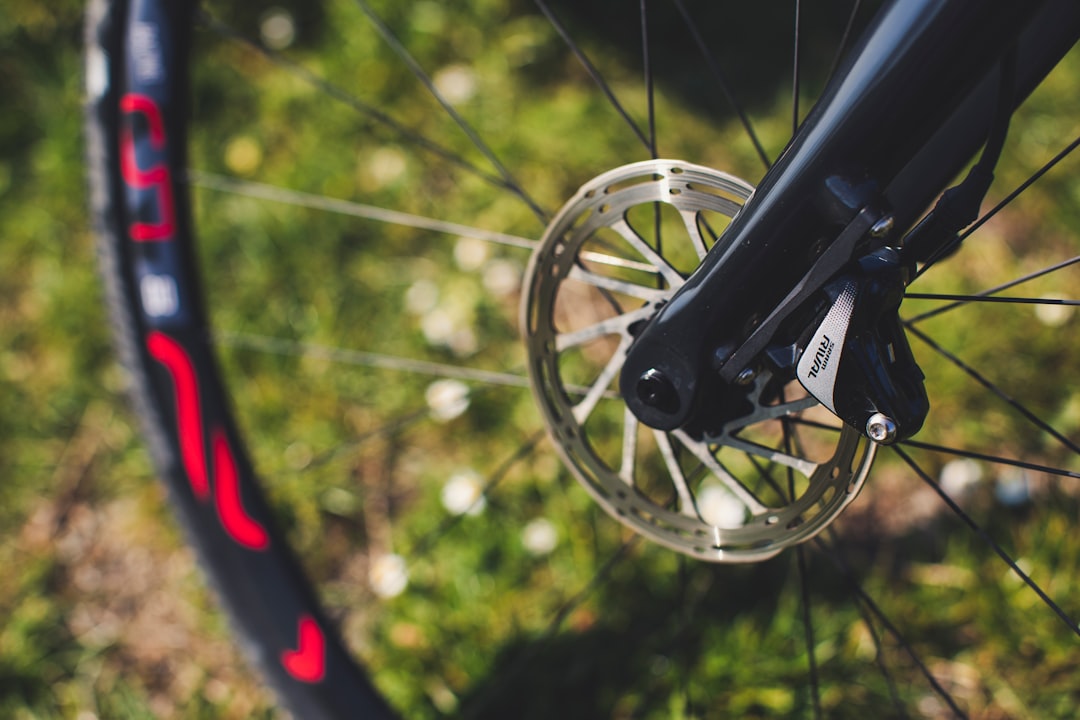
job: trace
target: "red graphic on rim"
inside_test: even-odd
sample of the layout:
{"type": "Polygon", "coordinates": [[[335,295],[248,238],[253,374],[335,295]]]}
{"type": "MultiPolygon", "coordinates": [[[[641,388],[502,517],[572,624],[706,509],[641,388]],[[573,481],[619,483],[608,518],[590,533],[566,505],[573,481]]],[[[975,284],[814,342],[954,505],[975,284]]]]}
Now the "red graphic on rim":
{"type": "MultiPolygon", "coordinates": [[[[209,499],[211,490],[206,453],[204,425],[198,380],[193,361],[179,342],[160,331],[152,331],[147,336],[147,348],[152,357],[165,366],[172,380],[176,408],[178,436],[182,464],[196,498],[205,503],[209,499]]],[[[268,531],[243,508],[240,490],[240,478],[235,456],[222,429],[216,427],[211,435],[214,481],[213,491],[215,507],[222,526],[231,539],[245,548],[260,551],[269,547],[270,541],[268,531]]]]}
{"type": "MultiPolygon", "coordinates": [[[[171,185],[170,170],[165,162],[157,163],[145,171],[139,168],[134,137],[131,127],[133,119],[126,123],[121,135],[121,170],[123,178],[129,185],[137,189],[157,188],[157,222],[133,222],[129,229],[130,239],[139,242],[172,240],[175,228],[175,207],[171,185]]],[[[140,113],[147,119],[151,147],[160,151],[165,149],[166,139],[161,111],[154,100],[148,96],[136,93],[127,93],[120,99],[120,110],[129,115],[140,113]]]]}
{"type": "Polygon", "coordinates": [[[241,502],[239,478],[235,458],[223,432],[218,428],[213,434],[212,447],[214,462],[214,496],[218,515],[224,528],[231,538],[241,545],[253,550],[265,550],[269,544],[268,532],[244,510],[241,502]]]}
{"type": "Polygon", "coordinates": [[[181,459],[194,494],[201,500],[208,499],[210,491],[204,442],[203,423],[197,376],[192,361],[180,344],[170,337],[158,331],[153,331],[147,335],[146,345],[150,355],[166,367],[172,379],[175,399],[181,459]]]}
{"type": "Polygon", "coordinates": [[[298,649],[282,651],[280,658],[283,666],[292,677],[302,682],[313,683],[321,681],[325,675],[326,662],[325,653],[325,636],[316,621],[309,615],[304,614],[300,617],[298,625],[298,649]]]}

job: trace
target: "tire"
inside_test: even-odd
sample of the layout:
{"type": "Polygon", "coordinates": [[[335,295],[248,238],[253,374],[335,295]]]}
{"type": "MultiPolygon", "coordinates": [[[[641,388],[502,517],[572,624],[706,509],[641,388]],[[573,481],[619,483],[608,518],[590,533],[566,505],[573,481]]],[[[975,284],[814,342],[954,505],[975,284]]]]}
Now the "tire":
{"type": "Polygon", "coordinates": [[[205,335],[206,324],[190,255],[187,193],[185,185],[173,181],[177,168],[185,168],[184,128],[186,73],[183,63],[169,57],[169,84],[129,84],[123,73],[131,64],[122,38],[133,22],[156,22],[176,33],[161,39],[178,57],[185,53],[191,7],[168,3],[169,16],[154,16],[161,8],[94,1],[88,11],[88,148],[92,202],[108,305],[121,359],[130,374],[131,392],[157,467],[170,490],[170,498],[184,529],[249,654],[289,707],[300,717],[394,717],[338,641],[305,580],[258,491],[216,381],[217,373],[205,335]],[[148,297],[136,282],[141,243],[152,244],[151,253],[175,248],[176,287],[163,290],[184,297],[183,321],[164,327],[155,322],[144,301],[148,297]],[[172,208],[159,225],[174,223],[165,239],[131,241],[137,221],[126,206],[124,186],[140,173],[172,208]],[[137,166],[148,155],[125,136],[124,115],[142,114],[151,126],[167,122],[167,141],[152,143],[160,159],[145,169],[137,166]],[[124,166],[124,152],[136,155],[135,167],[124,166]],[[214,486],[211,492],[207,475],[212,465],[214,486]]]}
{"type": "MultiPolygon", "coordinates": [[[[647,5],[654,73],[640,77],[640,16],[609,3],[536,9],[508,0],[465,3],[280,3],[273,8],[129,0],[92,0],[87,23],[88,141],[92,204],[113,328],[143,431],[174,508],[249,657],[296,717],[653,717],[1068,716],[1078,650],[1072,529],[1080,467],[1080,389],[1067,367],[1080,349],[1075,327],[1077,185],[1058,168],[981,228],[964,250],[914,283],[902,309],[934,408],[916,439],[878,452],[846,433],[844,463],[858,487],[799,546],[741,567],[684,559],[679,542],[645,543],[602,509],[647,535],[667,517],[614,503],[600,486],[579,487],[564,464],[605,443],[619,412],[573,429],[559,424],[573,390],[545,391],[563,366],[532,362],[556,333],[523,347],[520,296],[547,295],[551,316],[584,317],[611,300],[595,286],[557,299],[541,280],[572,271],[535,248],[558,208],[592,177],[661,155],[686,157],[718,184],[711,167],[755,180],[790,137],[791,109],[772,97],[791,54],[762,52],[740,65],[748,79],[715,86],[712,67],[729,68],[792,18],[773,9],[691,9],[699,30],[743,23],[745,39],[703,57],[676,4],[647,5]],[[1003,230],[1034,229],[1024,203],[1054,210],[1033,239],[1003,239],[1003,230]],[[1035,302],[979,300],[982,291],[1054,266],[1005,295],[1035,302]],[[587,56],[631,121],[621,117],[574,55],[587,56]],[[655,82],[658,140],[649,129],[648,85],[655,82]],[[740,113],[758,130],[748,142],[740,113]]],[[[1014,119],[1010,150],[1020,169],[1000,168],[1001,198],[1067,144],[1077,104],[1065,89],[1080,71],[1075,51],[1014,119]]],[[[849,17],[845,6],[803,22],[804,91],[823,85],[849,17]]],[[[811,411],[782,422],[784,444],[835,445],[839,429],[811,411]]],[[[565,383],[590,383],[612,350],[606,346],[571,358],[565,383]]],[[[790,477],[747,454],[746,467],[790,477]]],[[[656,226],[679,225],[663,208],[656,226]]]]}

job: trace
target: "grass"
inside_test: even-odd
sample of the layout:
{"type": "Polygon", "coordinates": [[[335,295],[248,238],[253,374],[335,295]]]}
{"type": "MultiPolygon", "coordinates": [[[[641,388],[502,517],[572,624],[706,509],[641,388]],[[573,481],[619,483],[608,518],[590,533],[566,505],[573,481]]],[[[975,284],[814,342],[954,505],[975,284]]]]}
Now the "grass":
{"type": "MultiPolygon", "coordinates": [[[[433,378],[337,363],[312,353],[255,353],[240,340],[257,335],[334,348],[361,349],[520,374],[525,360],[516,335],[517,288],[498,279],[525,267],[525,253],[195,187],[196,222],[220,350],[249,445],[281,519],[356,653],[374,669],[377,685],[410,717],[434,717],[479,704],[487,714],[531,717],[812,717],[796,553],[757,566],[715,570],[639,541],[565,617],[558,612],[629,538],[565,472],[545,439],[523,461],[501,466],[540,428],[530,395],[518,388],[473,388],[468,412],[452,420],[387,425],[403,414],[422,412],[433,378]],[[442,493],[451,476],[500,480],[481,513],[450,520],[442,493]],[[391,551],[409,557],[409,593],[381,600],[370,587],[372,564],[391,551]],[[521,534],[527,526],[554,529],[554,550],[530,551],[521,534]]],[[[0,116],[0,495],[0,613],[0,715],[7,717],[275,717],[275,700],[246,666],[167,511],[112,357],[87,221],[81,141],[80,3],[12,0],[0,8],[0,89],[18,111],[0,116]]],[[[863,495],[839,522],[839,545],[859,578],[949,692],[974,717],[1069,717],[1076,705],[1077,640],[898,459],[886,454],[863,495]]],[[[249,48],[199,34],[193,167],[536,238],[544,227],[523,202],[444,162],[434,160],[249,48]]],[[[644,154],[549,27],[509,0],[478,0],[470,4],[398,3],[381,8],[439,82],[479,88],[456,103],[545,210],[554,211],[585,179],[644,154]]],[[[811,606],[822,706],[827,717],[891,716],[891,681],[913,716],[945,717],[948,711],[880,621],[865,623],[829,553],[809,551],[811,606]],[[891,674],[877,671],[878,642],[891,674]]],[[[353,3],[287,4],[299,24],[289,57],[480,165],[482,158],[370,31],[353,3]]],[[[1074,441],[1080,428],[1080,394],[1068,372],[1078,352],[1074,318],[1057,327],[1034,321],[1031,310],[972,306],[924,325],[972,363],[988,361],[1074,441]]],[[[984,477],[962,504],[1075,617],[1077,549],[1070,539],[1078,499],[1069,485],[1036,473],[1011,476],[983,464],[984,477]],[[1033,488],[1031,501],[1014,507],[995,500],[995,490],[1019,478],[1033,488]]],[[[978,244],[948,277],[927,276],[922,291],[971,291],[1075,249],[1080,193],[1072,167],[1064,167],[978,236],[978,244]]],[[[1076,469],[1076,461],[978,392],[969,379],[913,341],[930,381],[935,411],[919,440],[967,443],[1076,469]]],[[[756,179],[761,165],[733,119],[720,117],[692,74],[665,69],[660,78],[661,152],[756,179]]],[[[1002,173],[1002,187],[1013,186],[1076,134],[1076,54],[1025,109],[1028,130],[1009,139],[1020,166],[1002,173]]],[[[635,118],[647,113],[636,57],[619,38],[636,27],[632,16],[602,25],[560,6],[635,118]]],[[[774,155],[786,141],[788,93],[766,62],[745,89],[763,142],[774,155]]],[[[245,31],[257,32],[263,11],[216,2],[209,9],[245,31]]],[[[1023,292],[1070,294],[1074,275],[1023,292]]],[[[948,458],[912,450],[936,479],[948,458]]],[[[760,40],[751,28],[736,49],[745,54],[760,40]]]]}

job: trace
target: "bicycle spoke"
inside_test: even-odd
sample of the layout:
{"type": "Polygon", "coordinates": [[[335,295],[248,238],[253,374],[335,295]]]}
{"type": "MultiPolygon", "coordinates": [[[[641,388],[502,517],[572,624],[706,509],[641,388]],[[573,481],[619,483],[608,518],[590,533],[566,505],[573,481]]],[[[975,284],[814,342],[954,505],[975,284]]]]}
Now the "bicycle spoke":
{"type": "Polygon", "coordinates": [[[839,66],[841,60],[849,42],[856,18],[860,9],[862,0],[855,0],[848,17],[847,22],[831,64],[825,77],[831,79],[839,66]]]}
{"type": "Polygon", "coordinates": [[[983,453],[933,444],[909,439],[900,443],[904,446],[916,448],[970,459],[983,461],[995,464],[1021,468],[1060,476],[1080,479],[1080,472],[1072,471],[1060,468],[983,453]]]}
{"type": "MultiPolygon", "coordinates": [[[[265,353],[316,358],[344,364],[407,372],[417,374],[508,387],[529,388],[527,376],[503,372],[492,371],[362,351],[351,350],[260,335],[222,331],[216,331],[212,337],[216,343],[230,347],[250,349],[265,353]]],[[[586,388],[576,387],[574,391],[587,392],[586,388]]]]}
{"type": "Polygon", "coordinates": [[[1050,298],[1005,297],[995,296],[955,294],[931,293],[909,293],[905,297],[909,299],[940,300],[950,300],[962,303],[977,302],[1015,304],[1051,305],[1056,306],[1080,306],[1080,301],[1066,299],[1050,298]]]}
{"type": "MultiPolygon", "coordinates": [[[[327,97],[341,103],[370,120],[391,130],[414,145],[462,169],[494,186],[514,193],[514,187],[503,178],[484,171],[461,156],[402,124],[388,115],[314,73],[278,52],[266,47],[260,43],[237,32],[200,8],[199,15],[201,23],[221,36],[252,49],[286,70],[327,97]]],[[[539,218],[544,221],[544,213],[539,218]]]]}
{"type": "Polygon", "coordinates": [[[602,75],[585,54],[583,50],[574,40],[566,28],[550,8],[545,0],[535,0],[537,5],[576,57],[591,78],[605,96],[613,108],[642,143],[647,150],[651,150],[652,146],[648,138],[618,100],[613,91],[604,79],[602,75]]]}
{"type": "Polygon", "coordinates": [[[961,234],[960,239],[964,240],[977,230],[1056,165],[1066,158],[1080,143],[1080,136],[1074,140],[990,210],[981,217],[969,228],[961,234]]]}
{"type": "Polygon", "coordinates": [[[1063,445],[1074,453],[1080,454],[1080,447],[1066,437],[980,373],[965,363],[956,356],[945,349],[920,330],[908,324],[907,330],[928,345],[940,355],[970,377],[1002,400],[1039,428],[1056,439],[1063,445]]]}
{"type": "Polygon", "coordinates": [[[617,563],[623,559],[629,551],[641,540],[640,536],[636,535],[621,544],[617,551],[599,569],[590,582],[562,605],[549,625],[545,635],[553,634],[575,608],[580,606],[608,575],[617,563]]]}
{"type": "MultiPolygon", "coordinates": [[[[799,545],[796,549],[796,557],[799,579],[804,639],[807,648],[812,700],[815,720],[820,720],[822,716],[820,689],[820,682],[817,664],[815,634],[813,628],[811,598],[805,552],[805,545],[799,545]]],[[[791,455],[796,451],[793,427],[787,421],[782,421],[782,439],[784,453],[791,455]]],[[[797,496],[794,471],[790,467],[786,469],[788,484],[788,499],[793,502],[797,496]]],[[[782,390],[779,404],[785,404],[786,394],[782,390]]]]}
{"type": "Polygon", "coordinates": [[[431,417],[431,410],[426,407],[404,413],[380,426],[359,434],[348,442],[338,444],[331,448],[315,454],[303,469],[303,473],[326,465],[357,450],[369,441],[388,437],[399,434],[411,427],[431,417]]]}
{"type": "MultiPolygon", "coordinates": [[[[587,584],[563,603],[544,629],[530,645],[528,650],[516,658],[512,664],[500,673],[503,683],[510,682],[523,672],[531,661],[555,638],[557,633],[570,614],[584,603],[611,574],[614,569],[641,540],[641,536],[636,535],[621,544],[612,556],[600,567],[587,584]]],[[[462,716],[467,718],[484,716],[484,709],[489,701],[482,697],[471,706],[463,710],[462,716]]]]}
{"type": "MultiPolygon", "coordinates": [[[[989,297],[1003,291],[1064,269],[1080,262],[1080,254],[1067,260],[1052,265],[977,294],[975,297],[980,298],[989,297]]],[[[965,305],[970,299],[961,301],[959,300],[946,305],[903,320],[906,325],[914,324],[965,305]]],[[[914,295],[909,293],[905,297],[911,297],[914,295]]]]}
{"type": "Polygon", "coordinates": [[[823,717],[822,713],[820,683],[816,655],[816,646],[812,615],[811,595],[809,585],[809,574],[807,568],[805,553],[805,546],[801,545],[796,548],[796,556],[799,579],[804,637],[807,650],[813,710],[815,719],[819,720],[823,717]]]}
{"type": "Polygon", "coordinates": [[[792,440],[789,419],[794,413],[819,405],[818,401],[810,396],[790,401],[785,400],[782,394],[780,402],[770,406],[759,406],[752,414],[733,423],[730,428],[725,428],[722,435],[713,439],[720,444],[740,450],[750,456],[757,456],[800,473],[809,479],[820,465],[797,456],[788,449],[773,448],[738,437],[737,433],[741,430],[771,420],[781,419],[782,423],[783,441],[783,448],[790,448],[792,440]]]}
{"type": "Polygon", "coordinates": [[[837,425],[832,425],[799,417],[787,418],[787,422],[794,424],[816,429],[824,430],[834,432],[841,432],[843,428],[837,425]]]}
{"type": "MultiPolygon", "coordinates": [[[[687,656],[687,665],[692,667],[693,659],[689,654],[690,644],[684,641],[684,637],[693,626],[692,622],[708,591],[714,584],[716,575],[709,572],[707,582],[691,583],[688,559],[680,555],[678,562],[679,586],[678,602],[675,611],[675,626],[668,641],[669,652],[674,655],[679,653],[680,649],[685,648],[687,656]]],[[[680,675],[681,689],[687,699],[687,707],[693,708],[693,700],[691,696],[692,686],[687,676],[680,675]]]]}
{"type": "Polygon", "coordinates": [[[525,191],[491,149],[437,88],[430,77],[392,31],[373,10],[365,0],[354,0],[360,9],[365,14],[384,40],[398,56],[467,137],[473,145],[491,164],[506,183],[508,188],[528,205],[537,217],[543,221],[547,222],[547,214],[525,191]]]}
{"type": "Polygon", "coordinates": [[[433,231],[457,237],[466,237],[502,245],[530,250],[534,249],[536,241],[521,237],[359,203],[304,192],[228,176],[194,170],[187,170],[187,179],[190,184],[197,187],[285,204],[376,221],[400,226],[433,231]]]}
{"type": "MultiPolygon", "coordinates": [[[[629,224],[624,218],[611,225],[610,228],[616,232],[622,237],[640,254],[654,266],[654,272],[658,272],[668,282],[670,289],[676,289],[682,286],[685,282],[681,275],[662,256],[659,250],[654,250],[629,224]]],[[[660,217],[657,213],[657,222],[660,217]]]]}
{"type": "Polygon", "coordinates": [[[642,37],[641,42],[642,46],[644,73],[644,81],[647,95],[648,111],[648,147],[651,159],[658,159],[657,149],[655,105],[653,74],[650,52],[650,46],[648,30],[647,0],[640,0],[640,18],[642,37]]]}
{"type": "Polygon", "coordinates": [[[945,492],[901,447],[893,446],[893,450],[948,506],[957,517],[963,522],[1001,558],[1024,584],[1034,591],[1046,606],[1056,614],[1073,633],[1080,637],[1080,625],[1066,614],[1062,608],[1026,573],[1021,569],[1014,559],[945,492]]]}
{"type": "Polygon", "coordinates": [[[793,57],[792,80],[792,138],[797,133],[800,121],[799,106],[799,95],[801,87],[800,64],[801,22],[802,4],[801,0],[795,0],[794,7],[793,57]]]}
{"type": "Polygon", "coordinates": [[[866,610],[878,620],[904,653],[910,658],[938,696],[945,702],[957,718],[968,718],[967,714],[962,711],[956,701],[942,685],[897,626],[885,613],[878,604],[866,591],[857,580],[854,571],[843,557],[823,537],[819,536],[812,540],[830,559],[847,582],[848,589],[857,602],[862,603],[866,610]]]}
{"type": "Polygon", "coordinates": [[[680,430],[671,434],[698,459],[712,475],[722,482],[728,490],[754,514],[760,514],[766,511],[766,507],[748,490],[725,469],[711,452],[706,444],[692,439],[685,432],[680,430]]]}
{"type": "MultiPolygon", "coordinates": [[[[1045,174],[1068,156],[1080,143],[1080,136],[1079,136],[1009,194],[1001,201],[958,236],[960,242],[964,241],[1045,174]]],[[[931,267],[948,255],[935,254],[917,271],[913,280],[919,278],[931,267]]]]}
{"type": "Polygon", "coordinates": [[[690,15],[684,4],[683,0],[673,0],[687,27],[696,46],[701,54],[711,74],[725,96],[732,108],[736,113],[748,137],[767,171],[772,164],[755,130],[743,105],[737,100],[725,74],[710,47],[701,34],[697,25],[690,15]]]}
{"type": "MultiPolygon", "coordinates": [[[[832,542],[819,535],[813,538],[813,542],[831,561],[847,582],[846,587],[873,637],[878,652],[877,659],[879,667],[889,686],[895,704],[900,707],[899,697],[885,662],[880,642],[867,614],[875,616],[904,652],[911,659],[938,696],[942,698],[958,718],[967,718],[966,714],[962,712],[956,702],[933,674],[911,644],[887,615],[862,586],[842,549],[835,540],[835,534],[830,528],[827,532],[832,542]]],[[[780,485],[772,476],[768,469],[761,466],[759,462],[751,458],[762,477],[772,488],[774,492],[781,493],[780,485]]]]}
{"type": "MultiPolygon", "coordinates": [[[[859,595],[853,592],[853,588],[849,585],[848,590],[851,594],[851,600],[859,615],[864,626],[869,634],[875,649],[875,661],[882,676],[888,687],[893,706],[902,717],[908,717],[907,713],[903,706],[896,683],[886,661],[885,651],[880,634],[874,624],[868,608],[859,595]]],[[[826,532],[829,539],[827,545],[843,566],[850,568],[850,563],[843,548],[837,541],[835,531],[830,527],[826,532]]],[[[845,576],[849,581],[856,582],[852,576],[845,576]]]]}
{"type": "MultiPolygon", "coordinates": [[[[640,22],[642,35],[641,39],[644,71],[644,82],[646,90],[649,137],[649,151],[651,159],[658,159],[657,144],[655,106],[655,97],[648,27],[647,0],[640,0],[640,22]]],[[[653,208],[654,228],[654,235],[656,239],[656,252],[662,255],[663,249],[660,206],[655,203],[653,208]]],[[[659,267],[667,266],[665,262],[659,267]]]]}
{"type": "MultiPolygon", "coordinates": [[[[527,376],[513,373],[490,371],[472,367],[432,362],[397,356],[353,350],[260,335],[225,331],[215,331],[212,338],[216,344],[234,348],[247,349],[269,354],[316,358],[342,364],[405,372],[414,374],[473,382],[493,387],[512,387],[526,389],[530,387],[527,376]]],[[[579,385],[566,385],[569,394],[585,396],[592,388],[579,385]]],[[[613,392],[603,393],[602,398],[617,397],[613,392]]]]}
{"type": "Polygon", "coordinates": [[[427,555],[435,544],[466,517],[471,509],[483,501],[489,499],[498,486],[517,465],[532,457],[540,443],[546,438],[546,432],[540,431],[527,438],[519,448],[502,462],[487,478],[482,485],[472,505],[462,511],[445,517],[439,525],[418,539],[406,555],[410,557],[427,555]]]}

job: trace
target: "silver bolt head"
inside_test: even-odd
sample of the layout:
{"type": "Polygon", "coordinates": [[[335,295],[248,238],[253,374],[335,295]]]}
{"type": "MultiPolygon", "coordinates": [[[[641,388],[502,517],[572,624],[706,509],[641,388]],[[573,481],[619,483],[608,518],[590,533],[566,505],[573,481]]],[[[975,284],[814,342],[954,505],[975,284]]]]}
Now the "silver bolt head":
{"type": "Polygon", "coordinates": [[[866,435],[872,440],[880,444],[890,444],[895,441],[897,434],[897,427],[895,421],[882,413],[875,413],[868,420],[866,426],[866,435]]]}
{"type": "Polygon", "coordinates": [[[745,386],[750,384],[757,376],[757,371],[753,368],[748,367],[741,371],[735,379],[736,384],[745,386]]]}
{"type": "Polygon", "coordinates": [[[889,234],[892,230],[895,224],[895,218],[891,215],[886,215],[878,220],[871,228],[870,233],[873,238],[882,238],[889,234]]]}

